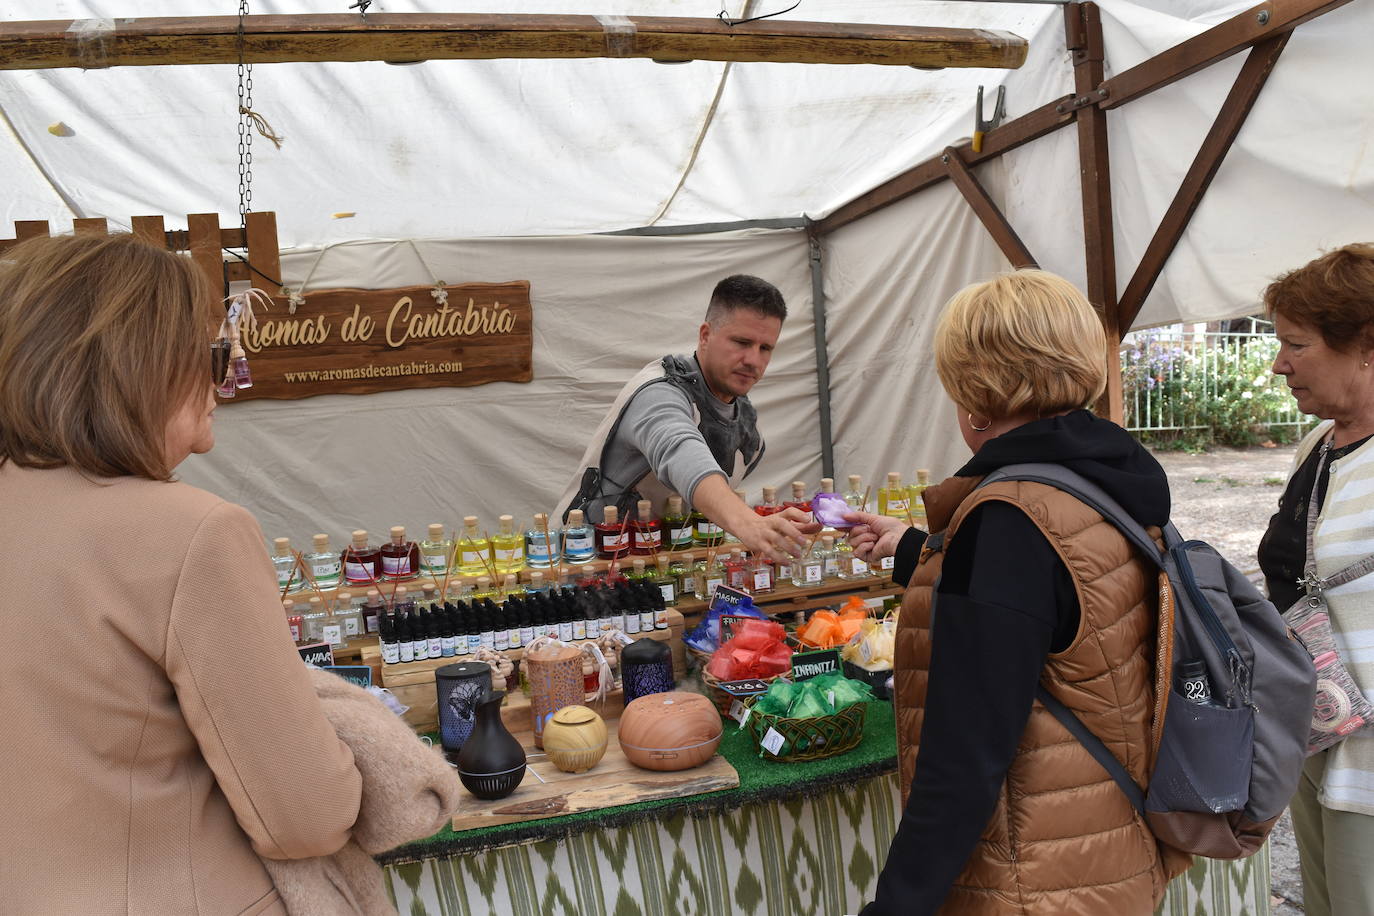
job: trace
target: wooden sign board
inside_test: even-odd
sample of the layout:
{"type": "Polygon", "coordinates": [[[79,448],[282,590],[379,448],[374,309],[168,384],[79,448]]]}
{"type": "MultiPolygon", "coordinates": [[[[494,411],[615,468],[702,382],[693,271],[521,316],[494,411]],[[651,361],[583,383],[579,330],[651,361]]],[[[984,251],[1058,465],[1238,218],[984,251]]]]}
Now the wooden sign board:
{"type": "Polygon", "coordinates": [[[495,381],[529,382],[532,378],[532,311],[528,281],[495,284],[449,285],[446,302],[437,301],[430,286],[378,290],[340,289],[307,293],[293,315],[285,298],[274,297],[271,310],[256,310],[257,328],[241,335],[254,384],[223,404],[260,398],[295,399],[324,394],[363,394],[384,390],[477,385],[495,381]]]}

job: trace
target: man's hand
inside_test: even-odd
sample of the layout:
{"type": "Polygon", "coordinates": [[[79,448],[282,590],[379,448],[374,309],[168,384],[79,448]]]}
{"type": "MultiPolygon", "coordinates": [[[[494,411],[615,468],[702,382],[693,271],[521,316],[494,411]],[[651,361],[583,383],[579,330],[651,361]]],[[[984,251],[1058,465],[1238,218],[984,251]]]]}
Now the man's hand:
{"type": "Polygon", "coordinates": [[[788,556],[797,557],[803,552],[809,539],[807,535],[819,532],[822,526],[811,520],[810,515],[790,506],[782,512],[766,516],[760,516],[751,512],[752,518],[744,517],[735,529],[729,529],[751,553],[769,562],[777,562],[788,556]]]}
{"type": "Polygon", "coordinates": [[[855,525],[850,531],[849,542],[856,557],[867,562],[875,562],[889,556],[893,556],[902,537],[910,527],[900,519],[857,511],[845,512],[845,519],[855,525]]]}

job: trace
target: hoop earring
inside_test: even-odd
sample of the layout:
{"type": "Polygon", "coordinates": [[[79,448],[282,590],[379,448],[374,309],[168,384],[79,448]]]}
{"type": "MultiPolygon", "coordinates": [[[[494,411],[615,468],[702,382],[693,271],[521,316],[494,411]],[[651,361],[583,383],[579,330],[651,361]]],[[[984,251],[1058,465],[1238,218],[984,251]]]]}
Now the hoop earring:
{"type": "Polygon", "coordinates": [[[968,422],[970,427],[973,431],[980,432],[988,430],[992,424],[992,420],[990,417],[986,424],[980,427],[976,425],[973,420],[973,416],[970,411],[968,415],[968,422]]]}

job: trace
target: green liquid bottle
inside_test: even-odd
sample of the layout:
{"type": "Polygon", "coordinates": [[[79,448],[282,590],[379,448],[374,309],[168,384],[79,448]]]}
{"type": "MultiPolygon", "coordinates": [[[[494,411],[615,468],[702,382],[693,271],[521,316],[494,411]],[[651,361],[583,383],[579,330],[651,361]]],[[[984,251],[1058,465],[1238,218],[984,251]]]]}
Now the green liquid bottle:
{"type": "Polygon", "coordinates": [[[662,519],[665,549],[672,550],[687,549],[693,547],[693,525],[691,517],[684,511],[682,497],[678,495],[668,497],[666,512],[662,519]]]}
{"type": "Polygon", "coordinates": [[[710,520],[703,513],[694,510],[691,515],[693,544],[696,547],[714,546],[723,543],[725,536],[723,529],[710,520]]]}

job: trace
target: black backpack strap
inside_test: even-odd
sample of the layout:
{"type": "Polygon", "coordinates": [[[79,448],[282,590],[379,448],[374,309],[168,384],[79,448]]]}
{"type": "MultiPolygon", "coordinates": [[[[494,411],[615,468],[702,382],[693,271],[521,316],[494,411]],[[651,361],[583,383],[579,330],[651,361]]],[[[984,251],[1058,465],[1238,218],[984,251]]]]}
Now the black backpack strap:
{"type": "Polygon", "coordinates": [[[1043,685],[1037,685],[1036,696],[1050,712],[1080,743],[1107,772],[1123,791],[1134,808],[1144,817],[1145,811],[1145,793],[1100,739],[1094,734],[1062,703],[1051,695],[1043,685]]]}

